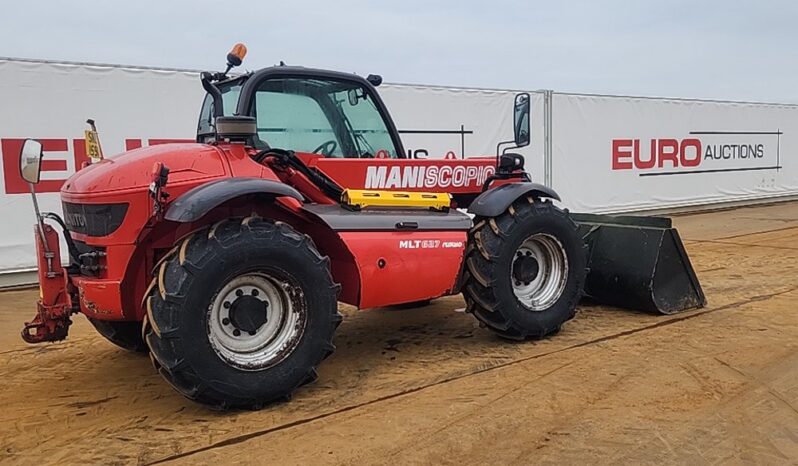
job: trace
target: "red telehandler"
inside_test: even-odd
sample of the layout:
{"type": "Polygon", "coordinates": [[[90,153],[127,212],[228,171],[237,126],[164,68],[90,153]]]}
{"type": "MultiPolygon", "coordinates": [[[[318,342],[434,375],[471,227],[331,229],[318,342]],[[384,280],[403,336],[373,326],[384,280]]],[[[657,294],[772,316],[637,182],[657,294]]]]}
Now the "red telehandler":
{"type": "MultiPolygon", "coordinates": [[[[513,340],[546,337],[574,316],[577,303],[585,295],[609,304],[664,313],[705,305],[704,297],[678,235],[667,219],[575,215],[554,205],[560,198],[551,188],[531,182],[522,156],[505,150],[493,156],[460,160],[407,160],[399,135],[376,89],[382,78],[279,65],[231,78],[226,74],[241,62],[246,49],[238,44],[229,55],[226,72],[200,74],[207,94],[200,115],[196,143],[162,145],[138,149],[86,166],[66,181],[61,190],[63,216],[39,212],[33,188],[41,297],[35,319],[21,333],[29,344],[65,339],[73,313],[83,313],[103,336],[124,349],[149,352],[157,371],[185,397],[218,408],[257,408],[270,401],[288,398],[294,390],[316,378],[316,366],[334,351],[333,335],[342,318],[337,309],[338,300],[362,308],[412,303],[462,292],[469,312],[487,329],[513,340]],[[71,259],[66,266],[60,262],[59,235],[54,226],[60,228],[71,259]]],[[[509,149],[528,145],[530,137],[530,97],[519,93],[514,104],[514,140],[502,144],[509,149]]],[[[22,176],[33,185],[40,180],[41,143],[27,139],[19,156],[22,176]]]]}

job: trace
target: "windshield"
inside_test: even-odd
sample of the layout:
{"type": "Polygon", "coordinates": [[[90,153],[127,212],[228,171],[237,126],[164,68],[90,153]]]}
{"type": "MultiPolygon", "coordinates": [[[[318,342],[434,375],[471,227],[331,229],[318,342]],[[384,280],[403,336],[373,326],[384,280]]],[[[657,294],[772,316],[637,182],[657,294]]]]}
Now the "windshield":
{"type": "Polygon", "coordinates": [[[255,93],[253,113],[257,121],[258,138],[269,147],[316,153],[335,158],[396,158],[398,154],[396,145],[377,106],[366,88],[361,83],[315,77],[311,78],[275,78],[264,81],[255,93]]]}
{"type": "MultiPolygon", "coordinates": [[[[210,94],[206,94],[200,114],[197,131],[198,142],[206,142],[205,139],[212,139],[215,134],[214,120],[213,117],[214,109],[213,100],[210,94]]],[[[223,114],[226,116],[233,115],[235,112],[241,88],[242,81],[237,80],[230,82],[216,84],[223,96],[223,114]]]]}

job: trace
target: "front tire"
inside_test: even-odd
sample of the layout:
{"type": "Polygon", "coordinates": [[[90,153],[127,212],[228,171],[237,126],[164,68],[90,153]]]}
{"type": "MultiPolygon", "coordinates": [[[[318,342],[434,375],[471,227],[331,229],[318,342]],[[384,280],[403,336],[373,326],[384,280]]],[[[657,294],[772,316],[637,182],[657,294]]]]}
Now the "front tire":
{"type": "Polygon", "coordinates": [[[564,322],[573,318],[584,284],[586,273],[586,248],[567,212],[556,207],[549,201],[528,197],[516,201],[500,216],[492,218],[474,218],[475,225],[470,232],[466,261],[468,273],[463,291],[468,310],[486,327],[502,337],[517,340],[541,338],[558,331],[564,322]]]}
{"type": "Polygon", "coordinates": [[[143,331],[156,368],[175,389],[188,398],[220,409],[235,408],[257,409],[267,402],[289,398],[295,389],[316,379],[316,366],[334,351],[332,337],[341,317],[337,310],[337,286],[331,278],[328,258],[321,256],[309,238],[283,223],[251,217],[244,219],[227,220],[192,234],[162,262],[155,272],[154,284],[147,298],[147,317],[143,331]]]}
{"type": "Polygon", "coordinates": [[[88,318],[99,334],[115,345],[126,350],[134,352],[145,353],[148,349],[142,337],[141,330],[141,323],[134,321],[107,321],[88,318]]]}

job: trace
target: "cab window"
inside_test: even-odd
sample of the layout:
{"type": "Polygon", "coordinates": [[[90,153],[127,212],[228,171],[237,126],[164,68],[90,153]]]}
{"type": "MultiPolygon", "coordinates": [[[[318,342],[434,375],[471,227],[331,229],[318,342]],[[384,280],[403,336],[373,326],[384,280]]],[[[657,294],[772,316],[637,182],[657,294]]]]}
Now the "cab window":
{"type": "Polygon", "coordinates": [[[342,143],[319,104],[313,98],[304,95],[275,92],[258,92],[255,98],[255,109],[257,117],[258,137],[272,148],[282,148],[305,152],[319,152],[332,157],[343,157],[342,143]]]}
{"type": "Polygon", "coordinates": [[[264,81],[255,93],[253,113],[256,118],[259,139],[270,147],[318,153],[328,157],[349,158],[398,157],[397,149],[385,122],[367,90],[360,83],[318,78],[277,78],[264,81]]]}

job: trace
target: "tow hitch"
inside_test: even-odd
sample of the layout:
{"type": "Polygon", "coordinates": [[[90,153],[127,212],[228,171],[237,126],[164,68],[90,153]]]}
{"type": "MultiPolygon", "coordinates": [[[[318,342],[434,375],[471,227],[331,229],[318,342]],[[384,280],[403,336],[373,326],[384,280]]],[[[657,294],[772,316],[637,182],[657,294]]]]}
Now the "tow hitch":
{"type": "Polygon", "coordinates": [[[39,209],[34,186],[39,182],[42,153],[41,143],[28,139],[23,145],[20,156],[20,171],[22,176],[29,184],[37,221],[35,228],[36,243],[40,289],[40,298],[37,304],[37,313],[33,321],[25,323],[22,333],[23,340],[29,343],[63,340],[67,335],[71,322],[70,315],[75,312],[70,291],[69,277],[61,262],[59,239],[56,231],[46,223],[39,209]]]}
{"type": "Polygon", "coordinates": [[[31,322],[26,322],[22,332],[22,339],[28,343],[35,343],[59,341],[66,338],[71,321],[70,315],[75,312],[69,289],[70,284],[67,272],[61,264],[58,234],[52,227],[40,221],[36,226],[37,234],[37,253],[39,265],[40,298],[37,304],[37,314],[31,322]]]}

